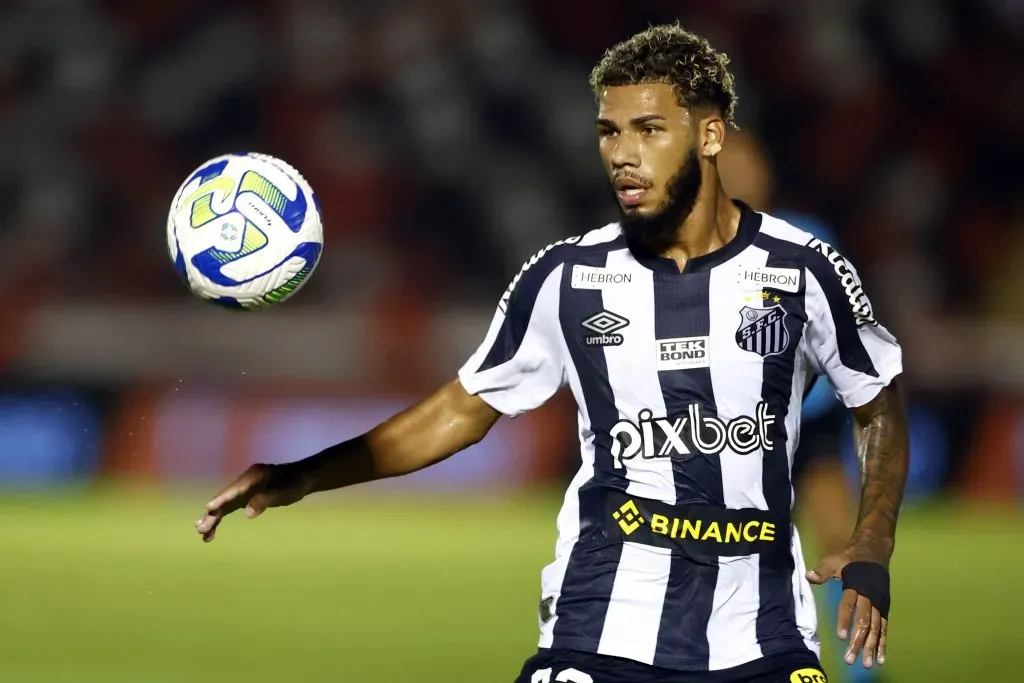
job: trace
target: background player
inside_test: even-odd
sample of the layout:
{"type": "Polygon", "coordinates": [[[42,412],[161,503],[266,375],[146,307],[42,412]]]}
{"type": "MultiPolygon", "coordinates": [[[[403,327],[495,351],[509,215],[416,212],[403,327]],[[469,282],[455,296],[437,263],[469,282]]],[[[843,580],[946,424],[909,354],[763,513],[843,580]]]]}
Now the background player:
{"type": "Polygon", "coordinates": [[[899,345],[872,317],[866,297],[844,294],[840,278],[852,273],[843,259],[782,222],[762,217],[725,196],[715,166],[735,101],[726,58],[698,37],[670,26],[652,28],[611,49],[594,72],[601,154],[624,215],[617,223],[543,250],[525,266],[502,298],[486,338],[452,383],[367,433],[297,462],[251,468],[210,502],[196,529],[209,541],[224,516],[243,507],[249,517],[312,493],[420,470],[482,439],[501,414],[516,415],[541,405],[564,383],[570,383],[581,411],[581,482],[559,516],[558,560],[543,577],[548,587],[560,586],[553,643],[528,662],[521,680],[543,680],[555,664],[573,683],[648,680],[794,681],[800,670],[817,674],[815,653],[804,645],[813,615],[796,537],[774,546],[775,534],[790,536],[788,436],[795,385],[810,364],[830,374],[855,416],[864,459],[864,496],[858,526],[840,553],[826,557],[807,577],[813,584],[842,579],[847,588],[838,626],[853,655],[884,662],[888,601],[888,567],[906,472],[905,420],[896,380],[901,368],[899,345]],[[605,508],[603,503],[626,496],[669,514],[704,515],[711,529],[734,513],[773,531],[736,541],[739,553],[712,536],[692,540],[706,552],[667,553],[641,547],[655,523],[615,534],[614,514],[628,506],[605,508]],[[750,271],[746,286],[737,287],[738,259],[785,257],[807,284],[771,307],[740,307],[762,289],[770,265],[750,271]],[[690,426],[622,467],[623,444],[612,436],[623,422],[644,421],[644,428],[676,429],[685,413],[690,426]],[[693,367],[655,367],[656,340],[694,340],[701,334],[712,354],[722,354],[714,374],[706,358],[693,367]],[[630,274],[630,288],[603,291],[595,277],[612,265],[630,274]],[[713,334],[708,320],[724,290],[731,304],[754,318],[721,317],[713,334]],[[601,309],[610,301],[636,318],[627,340],[613,333],[631,322],[601,309]],[[727,479],[730,499],[744,502],[731,508],[724,503],[727,479]],[[592,336],[580,336],[580,322],[589,322],[592,336]],[[765,548],[759,563],[749,547],[765,548]],[[765,519],[780,514],[778,526],[765,519]]]}
{"type": "MultiPolygon", "coordinates": [[[[856,520],[855,482],[851,482],[843,461],[841,443],[842,431],[852,429],[848,413],[835,395],[835,389],[825,376],[817,378],[803,403],[800,443],[794,458],[793,478],[798,508],[813,528],[819,551],[828,554],[840,552],[847,540],[856,520]]],[[[837,248],[842,248],[833,232],[818,220],[808,215],[772,207],[772,195],[775,187],[771,159],[755,136],[745,131],[734,131],[729,136],[719,156],[719,169],[723,185],[729,195],[745,202],[758,211],[768,211],[837,248]]],[[[881,681],[878,667],[865,668],[861,659],[840,670],[850,683],[867,683],[881,681]]],[[[826,603],[832,620],[836,619],[842,595],[842,584],[830,581],[826,586],[826,603]]]]}

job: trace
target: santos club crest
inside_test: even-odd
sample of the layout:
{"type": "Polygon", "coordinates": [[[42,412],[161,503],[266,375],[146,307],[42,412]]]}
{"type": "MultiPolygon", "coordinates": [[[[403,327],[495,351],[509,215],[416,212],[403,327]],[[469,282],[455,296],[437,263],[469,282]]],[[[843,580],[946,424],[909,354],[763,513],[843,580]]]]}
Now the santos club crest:
{"type": "Polygon", "coordinates": [[[789,334],[785,324],[786,312],[779,304],[766,308],[753,308],[745,305],[740,311],[741,321],[735,336],[736,341],[740,348],[757,354],[763,357],[780,354],[785,351],[789,344],[789,334]]]}

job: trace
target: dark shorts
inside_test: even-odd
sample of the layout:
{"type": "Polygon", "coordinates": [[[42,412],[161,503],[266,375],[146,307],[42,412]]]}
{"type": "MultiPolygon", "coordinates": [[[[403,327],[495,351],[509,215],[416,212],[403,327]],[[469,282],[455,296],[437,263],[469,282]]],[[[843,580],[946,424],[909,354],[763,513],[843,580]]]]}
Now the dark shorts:
{"type": "Polygon", "coordinates": [[[779,654],[725,670],[706,672],[685,672],[651,666],[630,660],[602,655],[566,650],[541,649],[525,663],[516,683],[828,683],[816,655],[808,651],[779,654]]]}
{"type": "Polygon", "coordinates": [[[812,464],[826,462],[841,464],[842,460],[841,441],[845,433],[851,429],[851,414],[842,405],[838,405],[816,419],[803,422],[801,426],[800,439],[794,458],[792,480],[798,483],[801,476],[812,464]]]}

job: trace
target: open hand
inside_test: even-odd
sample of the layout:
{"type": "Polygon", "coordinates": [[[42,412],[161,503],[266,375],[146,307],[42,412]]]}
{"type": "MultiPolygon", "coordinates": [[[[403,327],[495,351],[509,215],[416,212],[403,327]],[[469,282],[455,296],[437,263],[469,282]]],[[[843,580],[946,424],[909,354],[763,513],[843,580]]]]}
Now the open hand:
{"type": "MultiPolygon", "coordinates": [[[[862,651],[862,660],[865,668],[871,668],[874,660],[881,664],[885,663],[886,636],[888,620],[882,614],[878,607],[868,598],[854,590],[848,588],[843,591],[838,609],[837,628],[837,635],[840,640],[846,641],[852,625],[853,633],[849,640],[844,659],[846,663],[852,665],[856,660],[858,653],[862,651]]],[[[808,572],[806,577],[811,584],[820,585],[829,580],[843,580],[843,570],[855,559],[851,548],[841,553],[825,557],[815,570],[808,572]]]]}
{"type": "Polygon", "coordinates": [[[256,518],[268,508],[289,505],[302,499],[306,494],[302,480],[294,466],[280,465],[254,464],[207,503],[205,515],[195,522],[196,531],[202,536],[204,542],[212,541],[217,528],[225,516],[244,507],[246,518],[256,518]]]}

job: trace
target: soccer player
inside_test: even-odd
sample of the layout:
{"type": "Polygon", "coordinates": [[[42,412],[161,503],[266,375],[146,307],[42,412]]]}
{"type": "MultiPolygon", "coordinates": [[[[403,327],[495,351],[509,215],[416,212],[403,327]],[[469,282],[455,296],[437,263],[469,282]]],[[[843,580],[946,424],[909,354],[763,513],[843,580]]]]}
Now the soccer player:
{"type": "Polygon", "coordinates": [[[592,72],[599,151],[621,210],[619,221],[547,246],[530,259],[504,292],[483,342],[454,378],[430,396],[365,433],[293,463],[252,466],[212,499],[195,527],[208,542],[226,516],[241,508],[249,518],[318,492],[423,469],[481,440],[502,415],[515,416],[541,405],[566,384],[577,402],[581,464],[558,516],[554,559],[541,573],[538,651],[524,662],[517,683],[747,682],[782,683],[823,681],[811,585],[840,580],[845,588],[837,632],[866,663],[884,662],[889,598],[888,570],[907,471],[907,431],[898,377],[903,372],[900,345],[876,319],[853,267],[828,244],[724,194],[715,162],[732,120],[736,101],[727,57],[676,24],[650,28],[609,49],[592,72]],[[799,430],[802,393],[817,374],[827,375],[852,414],[863,471],[863,492],[857,524],[844,548],[806,573],[797,529],[791,524],[791,464],[799,430]]]}

